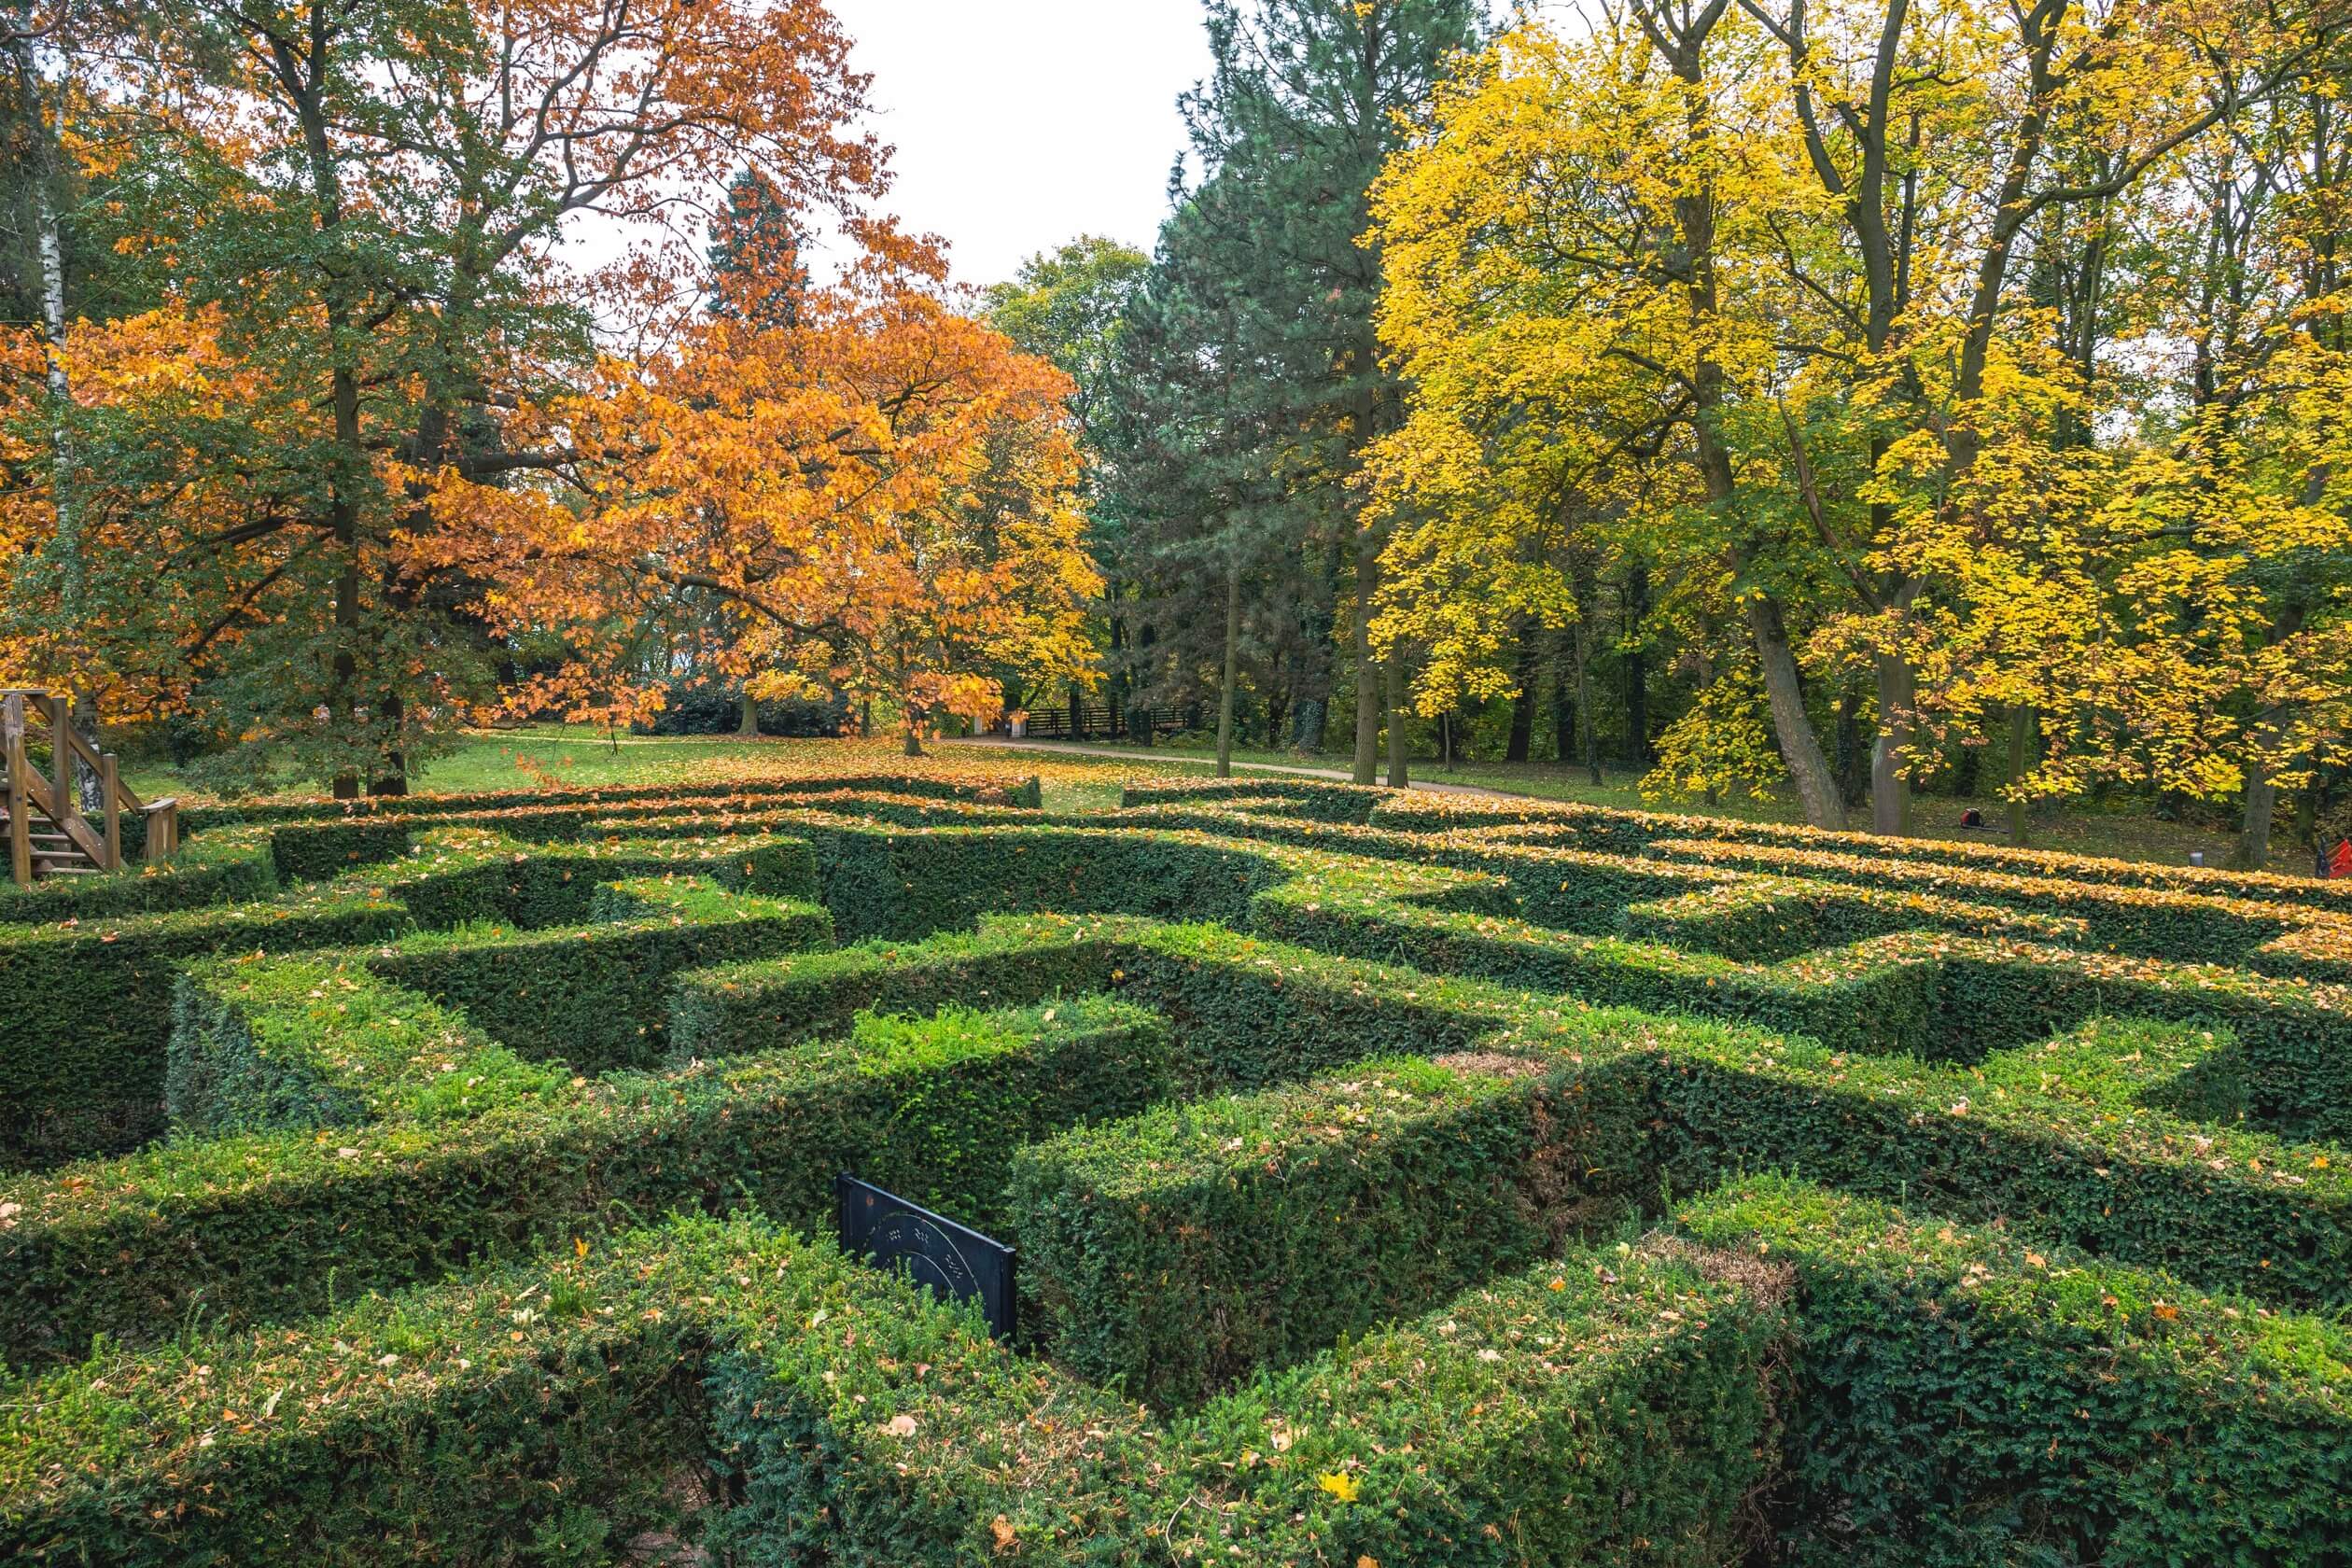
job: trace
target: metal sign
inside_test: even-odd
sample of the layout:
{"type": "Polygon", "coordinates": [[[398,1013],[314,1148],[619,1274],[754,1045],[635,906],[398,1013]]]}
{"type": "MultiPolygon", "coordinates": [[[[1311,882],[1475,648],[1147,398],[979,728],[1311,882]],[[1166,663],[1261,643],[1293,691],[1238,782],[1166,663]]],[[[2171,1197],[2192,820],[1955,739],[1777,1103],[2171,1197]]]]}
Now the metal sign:
{"type": "Polygon", "coordinates": [[[839,1238],[846,1251],[930,1287],[936,1295],[953,1301],[978,1301],[994,1337],[1010,1341],[1015,1332],[1014,1249],[845,1172],[836,1177],[839,1238]]]}

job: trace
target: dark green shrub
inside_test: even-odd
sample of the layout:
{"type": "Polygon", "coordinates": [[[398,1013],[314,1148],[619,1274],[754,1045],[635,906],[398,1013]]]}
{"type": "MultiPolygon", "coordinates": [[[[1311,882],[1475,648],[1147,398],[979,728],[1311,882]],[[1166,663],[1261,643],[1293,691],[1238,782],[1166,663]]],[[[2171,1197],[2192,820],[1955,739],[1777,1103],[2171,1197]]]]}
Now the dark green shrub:
{"type": "Polygon", "coordinates": [[[1075,1130],[1015,1155],[1014,1222],[1040,1336],[1055,1356],[1085,1375],[1162,1407],[1190,1406],[1256,1367],[1288,1365],[1383,1320],[1412,1312],[1553,1250],[1565,1233],[1619,1210],[1624,1196],[1586,1176],[1616,1168],[1644,1105],[1603,1074],[1571,1083],[1526,1059],[1494,1056],[1434,1062],[1411,1057],[1378,1059],[1285,1091],[1160,1107],[1138,1118],[1075,1130]]]}
{"type": "Polygon", "coordinates": [[[658,1065],[665,1057],[668,977],[692,968],[831,945],[831,918],[816,905],[725,891],[713,883],[637,878],[599,886],[591,901],[589,923],[574,928],[523,932],[482,925],[408,936],[363,959],[374,973],[456,1008],[483,1030],[527,1057],[567,1061],[575,1072],[592,1076],[618,1067],[658,1065]]]}
{"type": "Polygon", "coordinates": [[[701,1370],[715,1323],[706,1303],[723,1283],[738,1312],[795,1314],[851,1286],[847,1260],[752,1225],[696,1222],[495,1270],[464,1283],[370,1301],[311,1325],[215,1337],[132,1355],[109,1349],[85,1365],[0,1386],[0,1557],[13,1563],[104,1563],[115,1568],[459,1562],[614,1561],[638,1533],[681,1526],[680,1489],[707,1451],[701,1370]]]}
{"type": "Polygon", "coordinates": [[[535,930],[586,923],[599,887],[630,877],[677,875],[706,877],[732,890],[776,898],[813,900],[818,892],[815,857],[805,839],[759,833],[707,842],[625,839],[591,843],[525,843],[488,830],[444,828],[425,833],[406,857],[344,876],[333,887],[397,898],[412,911],[419,927],[433,931],[483,921],[535,930]]]}
{"type": "Polygon", "coordinates": [[[223,829],[190,840],[172,860],[156,865],[133,864],[116,875],[47,878],[24,889],[0,882],[0,923],[51,923],[172,912],[264,900],[275,895],[279,886],[266,829],[223,829]]]}
{"type": "Polygon", "coordinates": [[[2037,1249],[1995,1230],[1961,1228],[1785,1180],[1757,1180],[1709,1197],[1683,1211],[1682,1227],[1709,1246],[1746,1249],[1795,1268],[1801,1385],[1790,1435],[1789,1468],[1798,1499],[1787,1539],[1797,1561],[1828,1564],[1974,1565],[1987,1562],[2339,1564],[2352,1559],[2352,1339],[2339,1324],[2194,1293],[2161,1275],[2104,1264],[2068,1251],[2037,1249]]]}
{"type": "Polygon", "coordinates": [[[291,1008],[267,1022],[312,1027],[317,1063],[389,1069],[381,1118],[319,1134],[296,1128],[189,1141],[0,1186],[0,1361],[21,1364],[79,1359],[96,1335],[147,1344],[194,1320],[232,1327],[314,1312],[369,1289],[409,1284],[675,1210],[721,1211],[745,1203],[810,1228],[831,1224],[833,1176],[845,1168],[974,1223],[997,1224],[1010,1149],[1085,1119],[1130,1115],[1167,1095],[1168,1029],[1129,1005],[1083,998],[1002,1015],[956,1014],[930,1022],[861,1019],[847,1037],[671,1073],[619,1073],[600,1081],[516,1082],[486,1102],[459,1105],[437,1057],[407,1067],[402,1032],[371,1062],[361,1031],[383,1018],[367,1009],[350,1032],[327,1031],[297,979],[259,988],[291,1008]],[[421,1077],[428,1083],[424,1104],[401,1096],[421,1077]]]}
{"type": "Polygon", "coordinates": [[[1134,952],[1137,931],[1126,922],[1076,923],[991,917],[974,933],[943,932],[915,943],[873,939],[850,946],[700,969],[679,975],[669,989],[668,1045],[672,1063],[776,1049],[847,1027],[858,1011],[929,1014],[957,1001],[990,1007],[1016,1006],[1105,988],[1119,957],[1134,952]]]}
{"type": "Polygon", "coordinates": [[[69,926],[0,927],[0,1168],[49,1165],[77,1155],[131,1149],[162,1132],[166,1046],[171,1030],[174,973],[188,959],[228,953],[281,952],[390,939],[411,923],[403,906],[379,897],[355,894],[91,920],[69,926]]]}
{"type": "Polygon", "coordinates": [[[1778,1434],[1789,1400],[1784,1279],[1773,1270],[1662,1243],[1572,1255],[1473,1291],[1417,1322],[1375,1335],[1218,1400],[1176,1433],[1185,1457],[1156,1511],[1173,1523],[1170,1548],[1209,1561],[1228,1551],[1252,1563],[1445,1564],[1447,1568],[1514,1568],[1532,1563],[1633,1563],[1706,1568],[1742,1561],[1758,1542],[1756,1499],[1775,1478],[1778,1434]]]}
{"type": "Polygon", "coordinates": [[[275,1129],[351,1127],[387,1116],[427,1121],[477,1115],[494,1106],[527,1100],[553,1105],[563,1094],[568,1072],[525,1060],[420,993],[391,985],[347,953],[191,966],[179,979],[167,1078],[167,1109],[175,1131],[189,1139],[275,1129]]]}
{"type": "Polygon", "coordinates": [[[1859,1196],[1932,1204],[1939,1212],[2002,1219],[2020,1234],[2084,1248],[2121,1262],[2162,1267],[2192,1281],[2289,1305],[2352,1307],[2352,1154],[2331,1144],[2291,1144],[2245,1123],[2245,1063],[2229,1034],[2191,1026],[2099,1020],[2067,1035],[1963,1068],[1832,1052],[1802,1040],[1764,1040],[1742,1031],[1684,1031],[1645,1064],[1659,1119],[1646,1157],[1673,1173],[1675,1191],[1695,1191],[1740,1169],[1790,1169],[1859,1196]]]}

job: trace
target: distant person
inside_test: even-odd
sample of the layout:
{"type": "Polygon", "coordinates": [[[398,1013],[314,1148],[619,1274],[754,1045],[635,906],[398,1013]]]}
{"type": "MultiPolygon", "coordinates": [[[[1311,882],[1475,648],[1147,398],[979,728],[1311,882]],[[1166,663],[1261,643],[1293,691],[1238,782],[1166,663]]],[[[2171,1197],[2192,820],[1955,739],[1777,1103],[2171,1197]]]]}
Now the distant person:
{"type": "Polygon", "coordinates": [[[1958,824],[1965,830],[1982,830],[1985,826],[1981,813],[1979,809],[1971,807],[1965,810],[1958,824]]]}

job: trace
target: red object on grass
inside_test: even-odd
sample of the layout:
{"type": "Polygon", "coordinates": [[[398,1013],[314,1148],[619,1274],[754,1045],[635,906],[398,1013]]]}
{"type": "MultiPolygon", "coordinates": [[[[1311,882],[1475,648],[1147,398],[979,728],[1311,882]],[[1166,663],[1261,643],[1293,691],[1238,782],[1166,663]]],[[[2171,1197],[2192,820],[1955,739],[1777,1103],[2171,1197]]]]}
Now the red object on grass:
{"type": "Polygon", "coordinates": [[[2339,842],[2329,861],[2329,877],[2333,878],[2352,877],[2352,837],[2339,842]]]}

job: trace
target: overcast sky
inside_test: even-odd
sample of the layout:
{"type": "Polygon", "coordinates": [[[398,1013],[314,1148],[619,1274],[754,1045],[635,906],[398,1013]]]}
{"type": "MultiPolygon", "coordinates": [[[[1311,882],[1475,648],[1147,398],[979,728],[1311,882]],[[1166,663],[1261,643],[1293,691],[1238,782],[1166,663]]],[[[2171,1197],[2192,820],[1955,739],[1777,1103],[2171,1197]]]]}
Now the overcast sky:
{"type": "Polygon", "coordinates": [[[1209,70],[1200,0],[833,0],[833,8],[856,42],[855,65],[872,74],[876,133],[895,147],[896,183],[888,203],[908,229],[946,238],[957,279],[983,285],[1010,277],[1022,259],[1085,233],[1105,234],[1149,251],[1162,217],[1169,167],[1186,143],[1175,99],[1209,70]]]}

